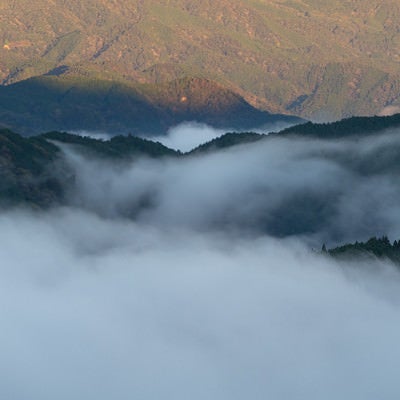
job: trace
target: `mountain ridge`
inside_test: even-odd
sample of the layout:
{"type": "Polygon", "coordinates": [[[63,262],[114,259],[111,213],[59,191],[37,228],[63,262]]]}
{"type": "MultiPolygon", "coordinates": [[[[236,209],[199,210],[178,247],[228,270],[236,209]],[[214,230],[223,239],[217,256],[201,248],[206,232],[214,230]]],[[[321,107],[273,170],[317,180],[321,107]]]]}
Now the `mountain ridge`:
{"type": "MultiPolygon", "coordinates": [[[[204,144],[187,153],[183,153],[171,149],[157,142],[132,136],[116,136],[107,141],[55,131],[29,137],[24,137],[7,129],[0,129],[0,206],[8,206],[25,205],[44,208],[63,203],[66,185],[73,184],[73,175],[68,166],[62,159],[62,153],[56,143],[72,146],[84,156],[105,158],[114,161],[130,161],[142,156],[151,158],[168,157],[199,157],[208,152],[223,151],[233,146],[250,144],[260,140],[289,139],[296,138],[326,140],[349,138],[356,139],[360,137],[360,130],[365,128],[365,135],[377,135],[400,127],[400,114],[389,117],[356,117],[330,124],[318,124],[308,123],[267,135],[254,133],[235,133],[231,132],[204,144]]],[[[360,174],[371,175],[386,171],[398,173],[400,164],[400,154],[397,147],[385,146],[370,153],[371,159],[363,162],[354,161],[351,157],[340,161],[344,165],[350,166],[360,174]]],[[[331,159],[335,159],[335,154],[330,154],[331,159]]]]}
{"type": "Polygon", "coordinates": [[[27,135],[31,135],[50,130],[80,130],[103,131],[113,134],[129,133],[148,136],[166,133],[169,128],[185,121],[195,121],[226,129],[250,129],[269,124],[278,124],[288,125],[303,122],[300,118],[279,114],[272,114],[254,108],[237,94],[212,81],[199,78],[185,78],[157,85],[147,84],[128,84],[111,80],[91,79],[83,79],[78,76],[58,76],[48,75],[29,79],[6,86],[0,86],[0,125],[27,135]]]}
{"type": "Polygon", "coordinates": [[[18,0],[0,5],[0,78],[4,85],[44,74],[79,74],[84,78],[98,77],[139,83],[160,84],[186,77],[199,77],[215,81],[245,98],[253,106],[273,113],[294,114],[308,119],[321,120],[338,119],[354,115],[374,115],[400,106],[399,66],[400,60],[400,4],[393,0],[364,2],[359,0],[350,2],[314,0],[230,0],[196,2],[192,0],[130,0],[126,1],[86,0],[81,1],[39,0],[33,3],[27,0],[18,0]]]}

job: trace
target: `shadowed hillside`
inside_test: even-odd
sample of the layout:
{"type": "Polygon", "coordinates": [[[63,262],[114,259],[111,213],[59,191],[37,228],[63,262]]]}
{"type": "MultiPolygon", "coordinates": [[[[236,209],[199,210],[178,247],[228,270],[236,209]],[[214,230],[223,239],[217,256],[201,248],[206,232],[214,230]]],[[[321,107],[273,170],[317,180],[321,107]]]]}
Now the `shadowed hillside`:
{"type": "Polygon", "coordinates": [[[65,194],[67,189],[74,181],[73,173],[64,159],[59,147],[56,143],[63,143],[73,146],[78,151],[88,157],[94,156],[118,161],[131,160],[135,157],[142,156],[152,157],[175,156],[181,154],[167,148],[161,144],[130,136],[117,136],[106,142],[85,137],[78,136],[60,132],[51,132],[35,137],[25,138],[9,130],[0,130],[0,206],[13,207],[20,205],[43,208],[66,203],[65,194]]]}
{"type": "Polygon", "coordinates": [[[184,78],[160,85],[145,84],[135,85],[113,81],[69,76],[65,77],[43,76],[37,78],[33,78],[7,86],[0,86],[0,125],[27,135],[37,134],[47,130],[90,130],[105,131],[116,134],[129,132],[138,135],[151,135],[164,134],[170,127],[185,121],[197,121],[221,128],[239,129],[249,129],[268,124],[292,125],[303,121],[296,117],[272,114],[254,108],[238,95],[209,80],[194,78],[184,78]]]}

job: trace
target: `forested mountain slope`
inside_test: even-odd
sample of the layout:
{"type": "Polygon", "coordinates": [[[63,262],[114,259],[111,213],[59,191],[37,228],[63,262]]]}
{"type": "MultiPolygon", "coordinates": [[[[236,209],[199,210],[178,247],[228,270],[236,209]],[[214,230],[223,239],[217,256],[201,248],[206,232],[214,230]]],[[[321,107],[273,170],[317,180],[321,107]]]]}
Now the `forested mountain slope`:
{"type": "Polygon", "coordinates": [[[44,76],[29,79],[6,86],[0,86],[0,126],[17,131],[25,135],[31,135],[50,130],[76,130],[103,131],[112,134],[130,133],[138,135],[156,135],[165,134],[169,128],[185,121],[195,121],[208,124],[217,128],[236,129],[250,129],[272,124],[289,125],[302,122],[300,118],[278,114],[271,114],[253,107],[237,94],[212,81],[198,78],[184,78],[162,84],[136,84],[74,76],[57,77],[53,76],[44,76]]]}
{"type": "MultiPolygon", "coordinates": [[[[132,161],[138,158],[147,157],[158,159],[162,157],[173,158],[178,162],[189,157],[206,157],[208,153],[221,152],[235,146],[246,145],[259,141],[272,144],[274,140],[307,140],[328,141],[332,139],[341,140],[349,140],[356,143],[363,138],[378,138],[388,132],[396,136],[400,126],[400,115],[389,117],[375,117],[353,118],[329,124],[318,124],[308,123],[267,135],[252,133],[229,133],[202,145],[187,154],[172,150],[159,143],[132,136],[116,136],[106,141],[54,131],[31,137],[24,137],[9,130],[0,130],[0,205],[12,206],[23,204],[42,208],[58,204],[65,204],[66,200],[64,196],[66,188],[74,183],[73,173],[64,159],[60,146],[63,144],[69,146],[84,157],[104,159],[114,162],[132,161]]],[[[357,154],[354,149],[342,152],[334,148],[314,154],[349,170],[361,178],[377,176],[384,174],[398,174],[400,170],[400,148],[397,141],[385,141],[367,151],[366,155],[357,154]]],[[[298,206],[292,205],[293,210],[298,206]]]]}

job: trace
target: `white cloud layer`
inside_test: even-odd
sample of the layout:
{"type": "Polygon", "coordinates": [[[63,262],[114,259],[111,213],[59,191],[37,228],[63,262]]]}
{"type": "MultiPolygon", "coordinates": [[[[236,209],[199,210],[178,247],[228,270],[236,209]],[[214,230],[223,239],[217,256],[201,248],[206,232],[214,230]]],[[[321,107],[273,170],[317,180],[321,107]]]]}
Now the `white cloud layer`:
{"type": "Polygon", "coordinates": [[[159,142],[172,149],[186,152],[191,150],[203,143],[205,143],[223,135],[227,131],[221,129],[219,130],[204,124],[193,122],[186,122],[169,129],[166,135],[147,138],[159,142]]]}
{"type": "Polygon", "coordinates": [[[76,185],[71,193],[71,200],[73,204],[109,217],[132,216],[141,221],[157,225],[175,225],[204,230],[220,227],[241,231],[265,232],[274,236],[301,235],[320,246],[323,241],[331,245],[348,241],[364,240],[373,235],[387,234],[393,239],[400,238],[400,186],[397,178],[399,161],[396,148],[400,148],[400,138],[396,133],[371,138],[337,141],[286,139],[265,140],[246,145],[236,146],[223,151],[175,159],[142,159],[127,165],[115,165],[99,160],[88,160],[66,149],[67,156],[76,173],[76,185]]]}
{"type": "MultiPolygon", "coordinates": [[[[151,137],[146,137],[146,139],[157,141],[172,149],[179,150],[183,152],[187,152],[199,146],[223,135],[227,132],[237,131],[239,130],[231,128],[217,129],[206,124],[194,122],[185,122],[169,129],[166,135],[151,137]]],[[[246,130],[249,131],[266,134],[272,132],[277,132],[287,127],[291,126],[291,124],[283,123],[276,123],[272,124],[268,124],[263,127],[246,130]]]]}
{"type": "Polygon", "coordinates": [[[41,400],[52,399],[157,399],[161,398],[190,399],[304,399],[396,399],[399,393],[397,372],[400,363],[399,274],[392,267],[383,265],[377,270],[366,265],[343,267],[312,253],[296,241],[279,241],[266,237],[255,239],[228,238],[217,234],[198,234],[184,230],[164,230],[125,221],[106,220],[82,211],[64,209],[45,214],[3,214],[0,218],[0,259],[1,347],[0,384],[4,398],[41,400]]]}
{"type": "Polygon", "coordinates": [[[67,147],[64,154],[76,173],[75,185],[70,192],[71,207],[36,213],[18,210],[0,213],[0,385],[2,398],[15,400],[202,399],[318,399],[386,400],[399,398],[400,270],[385,262],[339,263],[312,252],[307,244],[332,240],[362,239],[365,235],[384,233],[400,237],[398,170],[392,167],[399,141],[396,134],[356,141],[270,140],[232,148],[226,151],[182,159],[144,160],[118,165],[98,160],[87,160],[67,147]],[[276,231],[287,223],[294,228],[282,239],[272,238],[276,231]],[[308,233],[299,229],[307,222],[316,228],[308,233]]]}

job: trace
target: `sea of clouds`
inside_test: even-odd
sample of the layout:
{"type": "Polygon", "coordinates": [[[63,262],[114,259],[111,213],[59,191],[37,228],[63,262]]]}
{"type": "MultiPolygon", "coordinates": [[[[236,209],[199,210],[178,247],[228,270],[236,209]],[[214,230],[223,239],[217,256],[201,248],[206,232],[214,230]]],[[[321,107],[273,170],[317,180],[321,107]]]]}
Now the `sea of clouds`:
{"type": "Polygon", "coordinates": [[[171,399],[397,399],[400,391],[398,383],[400,319],[400,276],[398,268],[385,261],[338,262],[311,250],[326,241],[330,243],[367,238],[371,234],[389,234],[392,239],[400,237],[399,183],[389,161],[400,141],[394,133],[372,138],[336,142],[293,139],[271,139],[218,152],[176,159],[143,159],[117,164],[97,159],[89,159],[67,146],[63,152],[75,175],[75,185],[69,189],[69,206],[46,211],[14,210],[0,213],[0,327],[0,385],[2,396],[7,399],[171,399]],[[311,227],[308,231],[296,226],[296,220],[311,227]],[[290,222],[296,227],[287,232],[290,222]]]}

